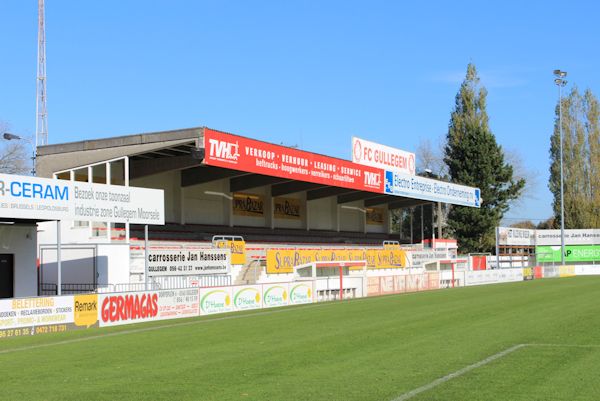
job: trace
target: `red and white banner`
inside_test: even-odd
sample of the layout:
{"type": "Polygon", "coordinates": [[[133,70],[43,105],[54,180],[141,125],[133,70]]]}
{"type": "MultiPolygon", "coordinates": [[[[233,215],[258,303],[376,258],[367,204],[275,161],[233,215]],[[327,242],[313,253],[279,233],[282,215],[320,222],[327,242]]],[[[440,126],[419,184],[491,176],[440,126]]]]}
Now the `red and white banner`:
{"type": "Polygon", "coordinates": [[[377,193],[383,193],[384,185],[384,171],[380,168],[361,165],[345,160],[330,157],[255,140],[235,135],[220,132],[205,128],[204,133],[205,158],[204,163],[207,165],[284,178],[377,193]]]}
{"type": "Polygon", "coordinates": [[[141,322],[199,316],[199,288],[184,289],[105,294],[98,295],[99,315],[99,323],[100,327],[120,325],[141,322]]]}
{"type": "Polygon", "coordinates": [[[379,168],[386,170],[391,170],[402,173],[411,175],[415,175],[416,160],[414,153],[409,152],[395,148],[361,139],[362,138],[352,137],[352,161],[357,164],[379,168]]]}

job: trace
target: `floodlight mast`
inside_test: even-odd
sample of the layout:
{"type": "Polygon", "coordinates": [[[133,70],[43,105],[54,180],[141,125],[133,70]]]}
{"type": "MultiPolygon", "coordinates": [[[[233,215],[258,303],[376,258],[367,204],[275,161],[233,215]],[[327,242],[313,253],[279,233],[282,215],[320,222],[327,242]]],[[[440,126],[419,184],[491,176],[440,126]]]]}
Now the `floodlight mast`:
{"type": "Polygon", "coordinates": [[[563,155],[563,140],[562,117],[562,89],[568,82],[564,79],[567,75],[567,72],[558,69],[554,71],[555,78],[554,83],[558,86],[559,92],[559,121],[560,143],[560,198],[561,220],[561,265],[565,266],[565,249],[564,226],[564,178],[563,155]]]}
{"type": "Polygon", "coordinates": [[[47,100],[46,89],[46,56],[45,23],[45,0],[38,0],[38,49],[37,72],[36,99],[36,147],[47,145],[48,141],[47,100]]]}

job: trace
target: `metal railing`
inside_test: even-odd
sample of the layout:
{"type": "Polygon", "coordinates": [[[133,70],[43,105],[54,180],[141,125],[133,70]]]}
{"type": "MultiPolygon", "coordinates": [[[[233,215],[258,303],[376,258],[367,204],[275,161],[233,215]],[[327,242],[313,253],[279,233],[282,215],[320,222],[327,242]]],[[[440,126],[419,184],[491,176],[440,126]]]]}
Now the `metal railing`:
{"type": "MultiPolygon", "coordinates": [[[[148,284],[148,290],[160,290],[205,287],[227,286],[232,285],[232,279],[230,275],[206,275],[204,276],[175,276],[153,277],[148,284]]],[[[135,283],[99,284],[61,284],[61,291],[63,295],[90,293],[102,293],[123,292],[142,291],[146,290],[146,284],[143,282],[135,283]]],[[[58,286],[54,283],[40,283],[39,288],[39,295],[44,296],[50,296],[57,295],[58,286]]]]}
{"type": "MultiPolygon", "coordinates": [[[[90,283],[63,283],[61,286],[61,293],[64,295],[76,294],[87,293],[94,293],[97,289],[97,285],[90,283]]],[[[53,283],[40,283],[39,290],[39,295],[58,295],[58,285],[53,283]]]]}

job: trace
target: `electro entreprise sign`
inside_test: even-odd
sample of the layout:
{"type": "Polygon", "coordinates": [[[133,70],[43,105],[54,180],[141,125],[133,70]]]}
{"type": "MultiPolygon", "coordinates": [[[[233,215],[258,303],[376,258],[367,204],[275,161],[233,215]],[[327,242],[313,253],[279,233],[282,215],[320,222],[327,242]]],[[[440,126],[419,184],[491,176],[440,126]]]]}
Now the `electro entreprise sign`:
{"type": "Polygon", "coordinates": [[[24,176],[0,174],[0,217],[7,218],[62,220],[78,220],[101,221],[119,223],[152,224],[164,225],[164,195],[162,190],[122,186],[98,184],[24,176]]]}
{"type": "Polygon", "coordinates": [[[480,189],[452,183],[445,182],[419,176],[410,175],[388,170],[385,173],[385,192],[386,194],[433,201],[473,207],[481,207],[481,196],[480,189]]]}

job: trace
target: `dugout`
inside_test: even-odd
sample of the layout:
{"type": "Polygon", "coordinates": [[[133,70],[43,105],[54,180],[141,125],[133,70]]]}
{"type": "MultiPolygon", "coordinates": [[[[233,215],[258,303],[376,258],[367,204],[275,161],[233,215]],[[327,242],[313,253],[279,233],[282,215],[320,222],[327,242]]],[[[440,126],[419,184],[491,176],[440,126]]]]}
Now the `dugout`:
{"type": "Polygon", "coordinates": [[[314,294],[317,301],[339,300],[366,296],[367,292],[367,261],[317,261],[293,267],[294,273],[294,281],[312,281],[314,294]]]}

